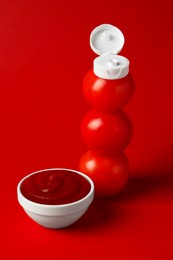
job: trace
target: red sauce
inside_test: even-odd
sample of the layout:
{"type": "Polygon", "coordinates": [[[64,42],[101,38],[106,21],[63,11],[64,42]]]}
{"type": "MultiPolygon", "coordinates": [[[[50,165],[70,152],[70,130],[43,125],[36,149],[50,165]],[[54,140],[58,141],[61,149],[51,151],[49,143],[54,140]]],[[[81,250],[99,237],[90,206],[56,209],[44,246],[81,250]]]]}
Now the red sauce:
{"type": "Polygon", "coordinates": [[[91,188],[90,183],[82,176],[74,172],[66,170],[49,170],[41,172],[31,175],[24,180],[21,185],[21,191],[24,196],[31,201],[43,204],[48,204],[52,205],[63,204],[71,203],[81,199],[86,196],[89,192],[91,188]]]}

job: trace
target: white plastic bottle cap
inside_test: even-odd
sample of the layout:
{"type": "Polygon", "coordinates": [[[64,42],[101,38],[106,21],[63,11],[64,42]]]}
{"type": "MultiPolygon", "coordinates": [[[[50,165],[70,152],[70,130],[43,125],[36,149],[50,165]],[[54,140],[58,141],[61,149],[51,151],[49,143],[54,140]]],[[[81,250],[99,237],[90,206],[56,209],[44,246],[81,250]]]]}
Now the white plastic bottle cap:
{"type": "Polygon", "coordinates": [[[129,60],[122,56],[113,54],[105,53],[107,54],[102,54],[101,56],[96,58],[94,61],[94,72],[98,77],[106,79],[117,79],[125,77],[128,74],[129,70],[129,60]]]}
{"type": "Polygon", "coordinates": [[[126,58],[122,56],[117,55],[121,50],[124,44],[124,37],[121,31],[117,28],[111,25],[107,24],[102,24],[94,29],[91,33],[90,38],[90,45],[93,51],[100,56],[95,59],[94,62],[94,72],[98,77],[106,79],[116,79],[124,77],[128,74],[129,70],[129,60],[126,58]]]}

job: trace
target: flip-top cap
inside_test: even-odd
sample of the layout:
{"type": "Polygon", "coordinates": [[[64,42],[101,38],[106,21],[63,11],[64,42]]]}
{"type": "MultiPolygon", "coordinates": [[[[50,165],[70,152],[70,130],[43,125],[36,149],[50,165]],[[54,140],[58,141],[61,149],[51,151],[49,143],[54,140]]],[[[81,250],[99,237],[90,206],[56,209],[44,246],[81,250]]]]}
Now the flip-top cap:
{"type": "Polygon", "coordinates": [[[118,54],[121,50],[123,48],[124,42],[124,37],[121,31],[117,28],[111,25],[107,24],[102,24],[94,29],[91,33],[90,38],[90,45],[92,49],[96,54],[100,55],[104,53],[109,53],[118,54]]]}
{"type": "Polygon", "coordinates": [[[90,45],[93,51],[100,56],[95,59],[94,62],[94,73],[99,77],[106,79],[116,79],[124,77],[128,74],[129,70],[129,63],[128,59],[122,56],[117,55],[121,50],[123,48],[124,42],[124,37],[121,31],[117,28],[116,27],[109,24],[102,24],[94,29],[91,33],[90,38],[90,45]]]}

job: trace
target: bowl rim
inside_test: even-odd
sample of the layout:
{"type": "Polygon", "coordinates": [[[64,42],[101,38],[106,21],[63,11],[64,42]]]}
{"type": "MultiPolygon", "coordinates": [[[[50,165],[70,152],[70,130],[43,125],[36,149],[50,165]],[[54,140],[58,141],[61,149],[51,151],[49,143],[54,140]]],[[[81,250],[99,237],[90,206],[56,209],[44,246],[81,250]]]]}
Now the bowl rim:
{"type": "Polygon", "coordinates": [[[71,207],[75,206],[74,207],[84,202],[86,202],[87,199],[91,200],[90,203],[91,203],[94,197],[94,184],[90,177],[89,177],[85,174],[77,170],[74,170],[74,169],[59,167],[61,168],[48,168],[35,171],[27,175],[20,180],[17,186],[17,192],[18,200],[21,206],[25,208],[23,204],[27,203],[26,204],[28,205],[44,209],[46,208],[47,209],[63,209],[67,208],[71,206],[71,207]],[[90,184],[90,190],[87,194],[87,195],[80,199],[70,203],[62,204],[46,204],[38,203],[28,199],[22,194],[21,189],[21,185],[25,179],[32,175],[42,172],[49,171],[53,171],[55,170],[61,170],[74,172],[84,177],[90,184]]]}

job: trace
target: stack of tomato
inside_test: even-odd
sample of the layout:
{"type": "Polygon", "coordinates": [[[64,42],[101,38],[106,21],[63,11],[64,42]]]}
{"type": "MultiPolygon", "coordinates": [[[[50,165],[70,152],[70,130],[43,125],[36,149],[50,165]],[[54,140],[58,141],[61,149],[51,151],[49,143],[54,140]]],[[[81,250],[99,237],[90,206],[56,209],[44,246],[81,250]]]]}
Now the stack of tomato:
{"type": "Polygon", "coordinates": [[[93,109],[86,114],[81,124],[81,134],[84,141],[90,150],[87,151],[82,157],[79,164],[80,170],[89,176],[93,181],[95,185],[95,193],[99,196],[110,196],[116,194],[127,184],[129,173],[128,157],[123,152],[128,145],[132,137],[132,132],[133,132],[131,120],[126,113],[121,110],[130,100],[134,92],[134,82],[131,74],[119,79],[113,80],[108,80],[99,77],[94,74],[93,69],[86,74],[83,83],[83,92],[86,99],[89,102],[93,109]]]}

